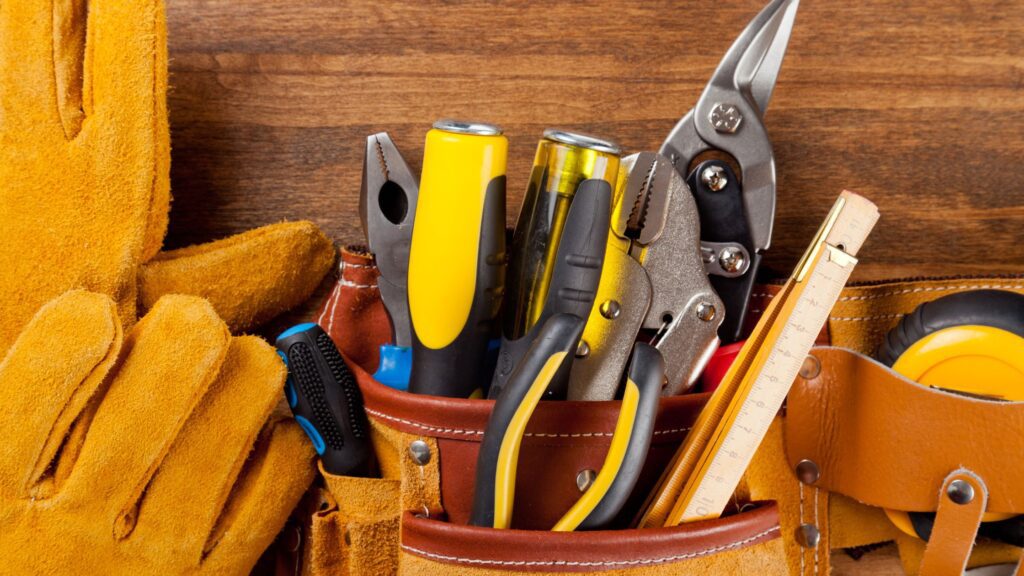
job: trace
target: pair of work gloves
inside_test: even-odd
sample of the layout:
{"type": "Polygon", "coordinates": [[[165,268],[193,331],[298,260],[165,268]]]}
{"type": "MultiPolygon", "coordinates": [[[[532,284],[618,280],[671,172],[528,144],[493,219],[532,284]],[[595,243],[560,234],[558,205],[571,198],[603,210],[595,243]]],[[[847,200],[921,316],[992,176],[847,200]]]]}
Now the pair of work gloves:
{"type": "Polygon", "coordinates": [[[162,0],[0,0],[0,358],[0,572],[22,574],[116,574],[247,573],[272,541],[313,477],[313,451],[293,420],[275,415],[287,371],[269,344],[252,336],[231,336],[307,299],[333,264],[334,246],[311,222],[276,224],[206,245],[160,253],[169,213],[170,141],[167,114],[167,52],[164,8],[162,0]]]}

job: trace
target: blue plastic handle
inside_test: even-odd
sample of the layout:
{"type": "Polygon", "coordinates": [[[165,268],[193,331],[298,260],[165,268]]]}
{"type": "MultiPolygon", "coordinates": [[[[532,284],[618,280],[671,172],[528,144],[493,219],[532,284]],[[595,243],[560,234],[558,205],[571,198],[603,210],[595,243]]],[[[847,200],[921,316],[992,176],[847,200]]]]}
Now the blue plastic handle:
{"type": "Polygon", "coordinates": [[[407,391],[409,382],[412,363],[412,347],[402,347],[386,344],[380,346],[380,359],[378,368],[373,377],[379,382],[400,391],[407,391]]]}

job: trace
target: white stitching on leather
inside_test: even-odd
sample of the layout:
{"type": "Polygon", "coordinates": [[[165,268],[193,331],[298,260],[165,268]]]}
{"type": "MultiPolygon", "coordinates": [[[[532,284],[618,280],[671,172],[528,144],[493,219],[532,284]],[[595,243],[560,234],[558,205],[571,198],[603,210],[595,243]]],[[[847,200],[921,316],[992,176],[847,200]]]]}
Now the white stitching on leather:
{"type": "MultiPolygon", "coordinates": [[[[801,527],[805,523],[804,512],[804,486],[802,482],[797,481],[799,489],[799,519],[801,527]]],[[[806,565],[805,561],[807,552],[806,548],[801,547],[800,554],[800,574],[806,574],[806,565]]]]}
{"type": "Polygon", "coordinates": [[[978,284],[974,285],[942,286],[930,286],[911,288],[876,294],[871,294],[860,296],[852,296],[840,297],[838,301],[855,301],[877,299],[890,296],[926,292],[980,289],[993,289],[1016,290],[1024,289],[1024,284],[1010,284],[1006,285],[990,284],[978,284]]]}
{"type": "Polygon", "coordinates": [[[375,284],[358,284],[344,278],[340,278],[338,284],[345,287],[360,289],[374,289],[379,287],[375,284]]]}
{"type": "Polygon", "coordinates": [[[370,289],[377,288],[377,284],[359,284],[350,280],[345,277],[345,270],[348,268],[358,268],[363,269],[372,268],[372,266],[356,264],[345,262],[343,258],[339,263],[339,278],[338,285],[351,288],[362,289],[370,289]]]}
{"type": "MultiPolygon", "coordinates": [[[[864,301],[884,298],[891,296],[928,292],[949,291],[956,291],[980,289],[1024,290],[1024,284],[975,284],[971,285],[943,286],[927,286],[859,296],[845,296],[838,298],[839,302],[864,301]]],[[[856,322],[885,319],[894,319],[904,317],[904,313],[856,317],[829,317],[833,321],[856,322]]],[[[751,298],[764,298],[771,299],[775,295],[766,293],[753,294],[751,298]]],[[[763,310],[750,310],[754,314],[761,313],[763,310]]]]}
{"type": "Polygon", "coordinates": [[[317,323],[324,327],[324,316],[328,315],[328,322],[325,330],[329,333],[333,332],[334,314],[340,294],[340,286],[335,285],[328,303],[324,308],[320,316],[317,321],[317,323]]]}
{"type": "Polygon", "coordinates": [[[896,313],[892,314],[857,317],[830,317],[829,319],[833,321],[848,321],[852,322],[873,320],[880,319],[892,319],[904,317],[906,315],[902,313],[896,313]]]}
{"type": "Polygon", "coordinates": [[[426,551],[403,544],[403,550],[429,558],[444,561],[451,561],[468,564],[475,564],[497,566],[522,566],[563,567],[574,566],[583,567],[606,566],[637,566],[657,564],[700,557],[744,546],[780,530],[777,525],[760,533],[739,541],[694,552],[658,558],[635,560],[613,561],[514,561],[492,560],[443,555],[426,551]]]}
{"type": "MultiPolygon", "coordinates": [[[[485,432],[478,430],[472,430],[436,427],[382,413],[376,410],[366,407],[365,411],[369,414],[387,420],[397,422],[429,432],[460,435],[481,436],[485,432]]],[[[564,433],[560,434],[548,433],[524,433],[524,437],[553,438],[581,438],[604,437],[612,437],[613,433],[597,432],[586,432],[582,433],[564,433]]],[[[690,427],[655,431],[653,435],[663,435],[688,432],[690,427]]]]}
{"type": "Polygon", "coordinates": [[[475,430],[469,430],[446,428],[441,428],[427,425],[381,413],[366,406],[365,411],[369,414],[383,419],[401,423],[423,430],[431,432],[442,433],[465,435],[483,435],[483,431],[475,430]]]}
{"type": "MultiPolygon", "coordinates": [[[[815,486],[814,503],[814,524],[816,527],[820,526],[818,513],[819,507],[819,488],[815,486]]],[[[821,547],[820,536],[820,527],[819,529],[819,540],[817,544],[814,548],[814,573],[816,576],[819,572],[819,552],[821,547]]]]}

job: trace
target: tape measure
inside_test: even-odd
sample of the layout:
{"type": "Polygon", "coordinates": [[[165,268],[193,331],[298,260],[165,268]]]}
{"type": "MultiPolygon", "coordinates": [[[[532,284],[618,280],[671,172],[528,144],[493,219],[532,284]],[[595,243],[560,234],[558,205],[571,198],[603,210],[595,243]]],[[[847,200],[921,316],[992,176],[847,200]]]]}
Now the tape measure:
{"type": "MultiPolygon", "coordinates": [[[[1024,401],[1024,295],[1001,290],[976,290],[949,295],[923,304],[901,320],[887,335],[877,354],[879,360],[900,374],[923,385],[970,396],[1008,401],[1024,401]]],[[[886,514],[902,532],[928,540],[934,520],[934,513],[905,512],[886,509],[886,514]]],[[[1015,516],[1007,513],[985,513],[982,522],[997,522],[1015,516]]]]}

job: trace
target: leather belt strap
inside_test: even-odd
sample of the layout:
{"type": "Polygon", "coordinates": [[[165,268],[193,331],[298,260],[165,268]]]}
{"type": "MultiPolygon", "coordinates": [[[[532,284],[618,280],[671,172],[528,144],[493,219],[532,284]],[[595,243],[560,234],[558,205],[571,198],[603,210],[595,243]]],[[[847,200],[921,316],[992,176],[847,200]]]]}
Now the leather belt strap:
{"type": "Polygon", "coordinates": [[[934,526],[924,553],[920,571],[920,576],[960,576],[966,567],[988,500],[987,487],[981,478],[969,470],[959,469],[948,475],[942,486],[934,526]]]}

